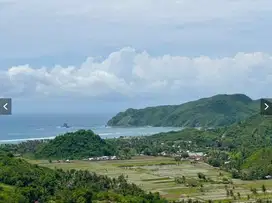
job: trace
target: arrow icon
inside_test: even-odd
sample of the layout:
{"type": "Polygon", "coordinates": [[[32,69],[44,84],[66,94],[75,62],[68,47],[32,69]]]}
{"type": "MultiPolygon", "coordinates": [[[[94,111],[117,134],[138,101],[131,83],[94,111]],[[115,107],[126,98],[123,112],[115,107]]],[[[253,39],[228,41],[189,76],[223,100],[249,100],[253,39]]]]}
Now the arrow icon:
{"type": "Polygon", "coordinates": [[[3,106],[4,109],[7,110],[9,109],[7,107],[8,103],[5,103],[3,106]]]}
{"type": "Polygon", "coordinates": [[[0,116],[3,115],[11,115],[12,113],[12,102],[11,98],[0,98],[0,116]]]}
{"type": "Polygon", "coordinates": [[[272,101],[272,99],[266,100],[268,99],[261,99],[260,106],[260,108],[261,112],[260,110],[261,115],[267,115],[265,116],[269,115],[272,116],[272,102],[269,101],[272,101]]]}
{"type": "Polygon", "coordinates": [[[264,103],[265,107],[264,111],[265,109],[266,111],[269,107],[270,106],[266,103],[264,103]]]}

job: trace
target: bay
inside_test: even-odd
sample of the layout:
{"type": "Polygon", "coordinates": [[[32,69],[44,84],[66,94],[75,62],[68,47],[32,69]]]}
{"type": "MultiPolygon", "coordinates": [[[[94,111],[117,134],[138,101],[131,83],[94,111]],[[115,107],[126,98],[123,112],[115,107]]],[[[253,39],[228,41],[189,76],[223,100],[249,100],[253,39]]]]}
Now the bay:
{"type": "Polygon", "coordinates": [[[119,127],[107,127],[106,125],[107,121],[114,115],[100,114],[16,114],[18,115],[4,116],[0,116],[0,143],[14,143],[29,140],[47,139],[51,139],[58,135],[74,131],[81,129],[88,129],[92,130],[103,138],[111,138],[123,136],[134,136],[149,135],[161,132],[166,132],[170,131],[181,130],[181,128],[167,127],[129,127],[125,128],[119,127]],[[63,128],[62,125],[66,122],[71,128],[63,128]]]}

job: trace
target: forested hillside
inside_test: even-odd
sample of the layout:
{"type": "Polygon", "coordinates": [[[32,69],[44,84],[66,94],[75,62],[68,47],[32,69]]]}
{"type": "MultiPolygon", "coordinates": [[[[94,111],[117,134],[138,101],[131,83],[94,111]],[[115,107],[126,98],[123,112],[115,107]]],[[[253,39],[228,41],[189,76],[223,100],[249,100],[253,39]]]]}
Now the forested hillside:
{"type": "Polygon", "coordinates": [[[192,127],[211,127],[226,126],[245,119],[259,111],[259,101],[255,101],[243,94],[236,94],[232,95],[217,95],[209,98],[205,98],[179,105],[170,105],[166,106],[150,107],[143,109],[129,109],[124,112],[119,113],[106,123],[110,126],[172,126],[185,127],[183,126],[192,127]]]}
{"type": "Polygon", "coordinates": [[[63,135],[58,136],[54,139],[49,141],[45,144],[38,148],[35,152],[35,158],[45,158],[66,159],[78,159],[87,158],[95,156],[114,155],[115,151],[114,147],[105,142],[102,138],[90,130],[86,131],[84,130],[80,130],[76,132],[67,133],[63,135]]]}

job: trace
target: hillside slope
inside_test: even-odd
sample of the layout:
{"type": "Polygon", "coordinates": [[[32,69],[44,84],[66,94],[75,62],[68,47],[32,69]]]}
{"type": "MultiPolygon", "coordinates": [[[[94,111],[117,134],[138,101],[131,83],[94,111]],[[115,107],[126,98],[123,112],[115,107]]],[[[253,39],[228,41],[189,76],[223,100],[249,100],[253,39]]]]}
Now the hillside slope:
{"type": "Polygon", "coordinates": [[[175,105],[152,107],[141,109],[129,109],[124,112],[121,112],[108,121],[107,125],[112,126],[161,126],[192,127],[207,127],[226,126],[245,119],[259,111],[259,102],[253,100],[247,96],[242,94],[237,94],[229,95],[223,94],[225,95],[217,95],[212,97],[200,99],[199,100],[186,103],[179,105],[175,105]]]}
{"type": "Polygon", "coordinates": [[[147,155],[156,155],[163,152],[167,154],[181,154],[188,150],[193,152],[195,151],[207,153],[206,161],[211,165],[225,169],[233,174],[233,178],[241,178],[247,180],[264,179],[265,176],[272,175],[272,117],[268,116],[261,116],[260,114],[256,114],[248,118],[226,127],[211,129],[200,129],[188,128],[181,131],[161,133],[150,136],[144,136],[127,139],[116,139],[115,141],[120,148],[128,147],[129,149],[133,149],[140,153],[147,155]]]}
{"type": "Polygon", "coordinates": [[[56,137],[55,139],[51,140],[46,144],[41,147],[36,153],[36,158],[48,158],[69,159],[79,159],[91,157],[96,156],[113,155],[114,151],[113,147],[108,144],[101,138],[95,134],[91,131],[80,130],[78,131],[64,134],[56,137]]]}
{"type": "Polygon", "coordinates": [[[272,117],[268,116],[263,116],[256,114],[247,119],[223,128],[207,130],[187,129],[177,132],[162,133],[148,137],[148,139],[152,139],[152,141],[165,142],[182,140],[185,141],[191,141],[193,145],[197,145],[196,149],[209,149],[209,160],[207,160],[211,165],[218,166],[225,168],[233,173],[234,177],[248,180],[261,179],[268,175],[272,175],[272,117]],[[225,161],[230,164],[225,165],[225,161]]]}
{"type": "Polygon", "coordinates": [[[199,130],[191,128],[185,129],[181,131],[161,133],[150,136],[146,136],[145,139],[159,142],[180,141],[178,140],[186,141],[190,141],[193,143],[197,144],[198,147],[208,147],[212,148],[216,150],[228,151],[234,153],[243,151],[244,157],[245,159],[260,149],[272,147],[272,117],[268,116],[263,116],[256,114],[244,120],[226,127],[218,128],[217,129],[199,130]]]}
{"type": "Polygon", "coordinates": [[[268,116],[262,116],[258,114],[256,114],[243,121],[241,121],[228,127],[224,133],[224,134],[221,140],[223,142],[224,140],[227,144],[227,140],[230,145],[235,146],[235,149],[240,149],[244,148],[250,151],[251,151],[255,149],[259,149],[261,147],[268,147],[272,146],[272,117],[268,116]]]}
{"type": "Polygon", "coordinates": [[[11,203],[19,202],[22,203],[38,202],[45,203],[54,203],[99,202],[125,203],[129,202],[134,203],[142,202],[151,203],[167,203],[167,200],[161,199],[158,193],[147,193],[134,184],[128,183],[124,176],[120,176],[116,178],[112,179],[108,177],[82,170],[78,171],[74,170],[65,171],[60,169],[55,170],[31,164],[24,160],[12,157],[10,154],[0,153],[0,202],[11,203]]]}

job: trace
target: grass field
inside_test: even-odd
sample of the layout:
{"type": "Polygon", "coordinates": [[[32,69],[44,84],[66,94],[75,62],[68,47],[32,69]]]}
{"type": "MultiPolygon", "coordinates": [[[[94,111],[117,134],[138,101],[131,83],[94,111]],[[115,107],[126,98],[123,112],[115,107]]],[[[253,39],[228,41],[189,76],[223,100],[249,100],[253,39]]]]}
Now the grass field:
{"type": "Polygon", "coordinates": [[[262,181],[250,181],[232,180],[232,183],[227,184],[222,183],[223,177],[231,180],[229,174],[225,172],[201,162],[200,163],[192,164],[187,161],[177,164],[172,158],[160,157],[150,157],[143,156],[139,157],[135,157],[130,160],[98,161],[93,162],[87,161],[73,161],[70,163],[51,163],[47,160],[28,160],[29,162],[51,168],[61,168],[65,170],[72,169],[78,169],[87,170],[112,177],[117,177],[122,174],[127,176],[129,182],[132,182],[138,185],[147,191],[158,192],[163,196],[168,199],[174,200],[190,198],[207,201],[208,200],[224,200],[236,198],[241,202],[246,201],[249,194],[251,199],[255,199],[259,198],[266,199],[272,199],[272,180],[262,181]],[[196,180],[200,184],[195,187],[188,186],[185,184],[177,184],[175,181],[175,177],[181,177],[184,176],[188,180],[196,180]],[[203,173],[209,181],[201,181],[198,177],[198,173],[203,173]],[[257,188],[258,193],[253,195],[250,188],[257,188]],[[266,193],[263,193],[261,189],[263,184],[267,188],[266,193]],[[227,196],[227,190],[232,190],[233,195],[227,196]]]}

